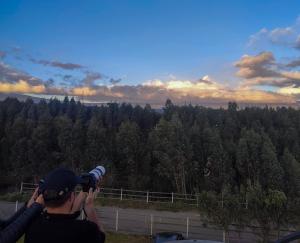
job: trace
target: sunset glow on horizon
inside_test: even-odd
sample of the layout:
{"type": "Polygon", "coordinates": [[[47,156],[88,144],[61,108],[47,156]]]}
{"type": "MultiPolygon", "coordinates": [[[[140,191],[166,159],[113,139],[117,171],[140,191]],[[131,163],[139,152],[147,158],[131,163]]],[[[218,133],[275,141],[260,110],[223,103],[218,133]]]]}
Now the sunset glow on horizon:
{"type": "Polygon", "coordinates": [[[72,2],[72,9],[68,1],[14,1],[4,1],[0,5],[0,92],[7,95],[16,93],[42,97],[69,96],[84,97],[92,103],[107,101],[130,102],[137,104],[156,104],[164,105],[166,99],[170,98],[174,103],[181,104],[187,103],[198,104],[225,104],[230,101],[254,104],[278,104],[295,105],[300,98],[300,22],[298,11],[300,3],[294,1],[287,6],[286,2],[278,0],[261,3],[260,1],[212,1],[208,4],[197,1],[161,1],[157,0],[141,2],[131,1],[106,1],[72,2]],[[278,17],[280,11],[286,12],[278,17]]]}

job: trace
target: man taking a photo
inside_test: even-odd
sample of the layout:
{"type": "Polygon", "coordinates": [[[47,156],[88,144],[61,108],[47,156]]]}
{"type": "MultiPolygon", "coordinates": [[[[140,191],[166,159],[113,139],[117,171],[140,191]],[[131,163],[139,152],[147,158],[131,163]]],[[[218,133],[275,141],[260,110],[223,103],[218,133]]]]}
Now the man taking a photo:
{"type": "Polygon", "coordinates": [[[102,230],[100,222],[96,214],[94,206],[94,193],[92,189],[90,189],[88,194],[84,192],[80,192],[76,199],[75,190],[76,184],[80,183],[80,178],[75,175],[72,171],[60,168],[52,171],[46,177],[43,186],[43,193],[45,204],[45,212],[40,215],[29,227],[25,235],[25,243],[78,243],[86,242],[91,243],[105,243],[105,235],[102,230]],[[87,216],[87,220],[77,220],[78,214],[77,212],[85,199],[84,210],[87,216]]]}

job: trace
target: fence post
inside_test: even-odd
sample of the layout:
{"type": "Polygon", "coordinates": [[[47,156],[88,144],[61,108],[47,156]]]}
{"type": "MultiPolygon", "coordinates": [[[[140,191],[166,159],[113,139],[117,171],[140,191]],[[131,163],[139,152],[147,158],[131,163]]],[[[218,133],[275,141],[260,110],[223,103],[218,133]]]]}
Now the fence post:
{"type": "Polygon", "coordinates": [[[15,212],[19,211],[18,210],[18,199],[15,204],[15,212]]]}
{"type": "Polygon", "coordinates": [[[223,243],[226,243],[226,233],[224,229],[223,232],[223,243]]]}
{"type": "Polygon", "coordinates": [[[187,217],[186,222],[187,226],[186,231],[186,238],[190,237],[189,236],[189,217],[187,217]]]}
{"type": "Polygon", "coordinates": [[[120,200],[122,201],[123,197],[123,189],[121,188],[120,200]]]}
{"type": "Polygon", "coordinates": [[[23,191],[23,182],[21,182],[20,191],[20,195],[23,191]]]}
{"type": "Polygon", "coordinates": [[[199,207],[199,197],[198,192],[196,195],[197,207],[199,207]]]}
{"type": "Polygon", "coordinates": [[[115,227],[116,233],[118,231],[119,217],[119,212],[117,209],[116,214],[116,223],[115,227]]]}
{"type": "Polygon", "coordinates": [[[149,191],[147,191],[147,204],[149,201],[149,191]]]}
{"type": "Polygon", "coordinates": [[[150,234],[152,237],[153,233],[153,216],[151,213],[150,218],[150,234]]]}
{"type": "Polygon", "coordinates": [[[172,199],[171,200],[173,204],[174,201],[174,193],[172,191],[172,199]]]}

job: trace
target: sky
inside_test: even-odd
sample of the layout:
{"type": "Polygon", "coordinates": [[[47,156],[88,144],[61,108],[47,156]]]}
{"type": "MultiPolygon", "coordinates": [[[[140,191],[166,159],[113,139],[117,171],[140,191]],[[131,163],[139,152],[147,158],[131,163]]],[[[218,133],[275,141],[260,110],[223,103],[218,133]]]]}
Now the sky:
{"type": "Polygon", "coordinates": [[[0,0],[0,92],[5,94],[16,93],[42,97],[62,97],[66,95],[78,97],[82,100],[93,102],[118,101],[161,106],[168,97],[176,104],[222,105],[230,101],[249,104],[295,104],[300,98],[300,0],[212,0],[208,1],[196,0],[52,0],[45,1],[35,0],[0,0]]]}

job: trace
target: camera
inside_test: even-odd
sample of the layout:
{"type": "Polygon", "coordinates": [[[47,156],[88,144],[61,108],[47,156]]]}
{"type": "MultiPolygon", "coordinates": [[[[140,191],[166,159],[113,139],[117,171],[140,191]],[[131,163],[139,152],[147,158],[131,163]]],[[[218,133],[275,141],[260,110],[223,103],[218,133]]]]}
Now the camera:
{"type": "Polygon", "coordinates": [[[92,170],[88,173],[85,173],[80,176],[82,189],[84,192],[88,192],[90,188],[94,188],[92,189],[95,190],[97,185],[99,181],[101,181],[106,171],[104,167],[102,166],[98,166],[92,170]]]}

